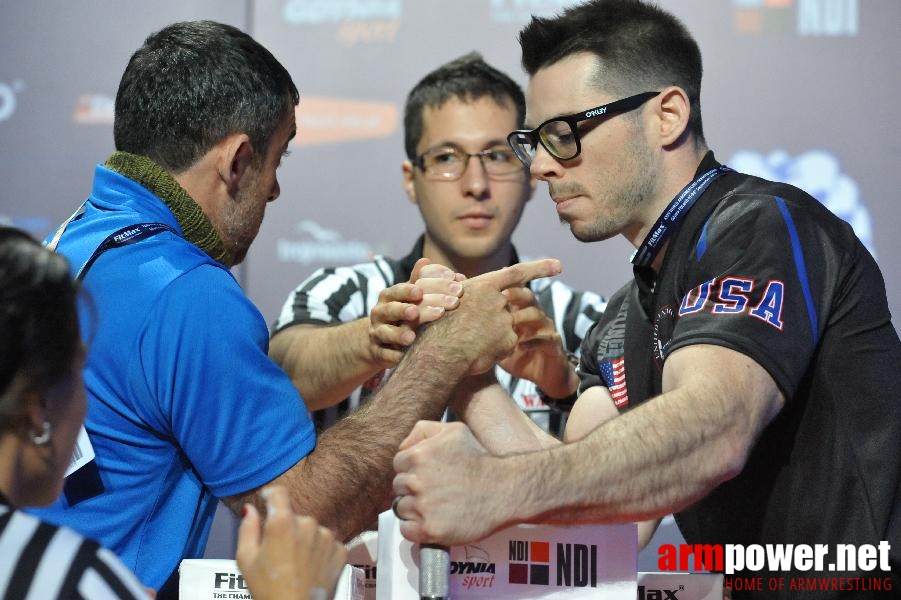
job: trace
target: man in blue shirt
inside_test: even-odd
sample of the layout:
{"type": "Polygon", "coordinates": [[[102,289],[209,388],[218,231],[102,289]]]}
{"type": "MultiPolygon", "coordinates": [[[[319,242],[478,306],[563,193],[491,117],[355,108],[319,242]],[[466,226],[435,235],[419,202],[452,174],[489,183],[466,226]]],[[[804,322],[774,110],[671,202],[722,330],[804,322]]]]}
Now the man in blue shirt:
{"type": "Polygon", "coordinates": [[[299,94],[288,73],[268,51],[243,32],[223,24],[203,21],[173,24],[149,36],[127,65],[116,97],[114,129],[116,152],[96,170],[93,194],[48,242],[67,257],[87,291],[80,309],[92,345],[85,376],[88,399],[87,435],[76,454],[91,460],[71,474],[63,497],[41,515],[52,522],[68,525],[112,548],[146,585],[157,588],[166,584],[182,559],[202,555],[218,499],[237,512],[246,501],[263,508],[259,488],[273,481],[289,489],[295,511],[313,516],[343,539],[356,534],[388,506],[393,453],[417,420],[440,417],[456,381],[473,370],[485,370],[517,341],[501,290],[560,270],[555,260],[521,265],[467,281],[459,308],[423,333],[369,407],[318,439],[303,402],[288,377],[267,357],[267,326],[228,269],[242,261],[261,224],[266,205],[280,195],[276,171],[296,130],[294,110],[299,94]]]}

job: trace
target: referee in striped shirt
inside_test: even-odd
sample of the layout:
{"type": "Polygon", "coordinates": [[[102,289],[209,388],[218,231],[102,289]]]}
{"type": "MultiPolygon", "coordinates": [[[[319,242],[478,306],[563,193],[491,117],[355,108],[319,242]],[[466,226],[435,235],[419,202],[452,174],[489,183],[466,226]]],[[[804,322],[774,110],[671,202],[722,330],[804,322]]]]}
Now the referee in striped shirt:
{"type": "MultiPolygon", "coordinates": [[[[402,163],[404,189],[410,201],[419,209],[426,229],[409,254],[400,260],[380,255],[371,262],[344,267],[320,269],[291,292],[275,324],[270,349],[271,357],[289,373],[322,429],[359,407],[390,371],[416,337],[417,328],[456,307],[460,276],[471,277],[519,262],[511,237],[536,186],[506,142],[507,134],[523,124],[526,103],[521,88],[508,76],[487,64],[478,53],[473,52],[439,67],[424,77],[407,96],[404,121],[407,159],[402,163]]],[[[514,354],[497,365],[493,376],[541,428],[560,435],[579,382],[574,367],[582,337],[601,314],[606,302],[595,293],[574,291],[560,281],[543,279],[530,282],[529,287],[510,291],[520,345],[514,354]]]]}
{"type": "Polygon", "coordinates": [[[86,408],[82,372],[86,351],[81,342],[75,304],[76,290],[65,259],[43,248],[39,243],[17,229],[0,226],[0,558],[0,596],[6,600],[30,598],[51,599],[85,598],[122,599],[148,598],[145,588],[111,551],[65,527],[53,526],[17,508],[48,505],[59,496],[86,408]]]}

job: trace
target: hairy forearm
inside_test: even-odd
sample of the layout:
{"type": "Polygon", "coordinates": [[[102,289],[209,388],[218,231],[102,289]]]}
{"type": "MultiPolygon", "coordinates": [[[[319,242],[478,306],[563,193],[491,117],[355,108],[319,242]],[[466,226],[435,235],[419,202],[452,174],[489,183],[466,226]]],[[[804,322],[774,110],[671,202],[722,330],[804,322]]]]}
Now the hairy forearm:
{"type": "MultiPolygon", "coordinates": [[[[334,531],[342,539],[349,539],[371,523],[379,513],[388,507],[392,493],[395,453],[418,421],[439,419],[457,383],[467,374],[484,372],[512,350],[516,342],[512,316],[506,309],[507,299],[500,290],[523,285],[534,278],[555,275],[560,271],[559,261],[547,259],[512,266],[463,281],[464,293],[457,308],[441,318],[417,329],[417,338],[404,354],[391,376],[363,408],[338,422],[319,438],[316,449],[273,482],[287,486],[292,498],[292,508],[302,514],[309,514],[334,531]]],[[[259,502],[259,493],[252,491],[244,496],[259,502]]],[[[230,507],[236,507],[239,497],[227,498],[230,507]]]]}
{"type": "Polygon", "coordinates": [[[368,318],[337,325],[296,325],[280,331],[271,341],[269,353],[272,359],[286,371],[301,394],[309,410],[313,411],[335,405],[351,394],[353,390],[377,372],[381,367],[373,358],[368,349],[368,318]]]}
{"type": "Polygon", "coordinates": [[[323,524],[335,530],[341,539],[349,539],[374,521],[379,512],[387,509],[391,502],[392,461],[399,445],[418,420],[436,420],[441,417],[454,384],[463,374],[468,365],[455,359],[452,353],[444,353],[437,344],[421,344],[411,349],[382,388],[361,409],[337,423],[322,435],[315,451],[304,460],[291,478],[296,510],[314,516],[323,524]]]}
{"type": "MultiPolygon", "coordinates": [[[[563,445],[545,454],[510,457],[518,463],[511,469],[518,473],[530,469],[533,484],[517,520],[560,523],[585,522],[621,522],[655,518],[685,507],[707,493],[734,473],[729,457],[735,454],[734,440],[724,431],[685,431],[685,417],[676,410],[665,410],[659,405],[651,411],[638,408],[598,428],[581,441],[563,445]],[[565,496],[560,495],[560,489],[568,490],[565,496]],[[658,435],[665,429],[667,436],[658,435]]],[[[664,398],[653,400],[662,404],[664,398]]]]}
{"type": "Polygon", "coordinates": [[[519,474],[531,470],[530,483],[517,519],[556,522],[598,521],[616,522],[654,518],[683,509],[739,473],[759,433],[781,408],[782,398],[771,379],[761,368],[742,362],[725,367],[725,350],[714,351],[715,357],[700,351],[690,354],[695,360],[680,363],[684,368],[672,381],[664,394],[598,427],[579,441],[563,445],[545,453],[510,457],[506,468],[519,474]],[[723,369],[719,377],[714,374],[717,369],[723,369]]]}

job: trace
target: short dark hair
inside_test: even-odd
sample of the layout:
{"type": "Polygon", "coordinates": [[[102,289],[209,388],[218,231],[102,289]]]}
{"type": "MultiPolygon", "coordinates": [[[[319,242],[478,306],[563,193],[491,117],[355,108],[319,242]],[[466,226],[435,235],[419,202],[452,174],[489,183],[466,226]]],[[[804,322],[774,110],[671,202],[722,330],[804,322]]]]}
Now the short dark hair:
{"type": "Polygon", "coordinates": [[[69,373],[80,344],[79,325],[76,306],[78,287],[69,272],[69,264],[64,257],[48,250],[26,233],[15,228],[0,226],[0,333],[0,424],[5,425],[4,417],[20,414],[24,407],[15,404],[17,398],[7,397],[7,391],[18,373],[22,373],[42,391],[57,383],[69,373]]]}
{"type": "Polygon", "coordinates": [[[149,157],[171,172],[180,172],[191,166],[219,141],[233,133],[246,133],[258,157],[264,154],[279,123],[298,102],[298,91],[289,74],[271,53],[247,34],[232,26],[211,21],[192,21],[172,24],[149,36],[131,58],[120,82],[115,103],[114,136],[116,149],[149,157]]]}
{"type": "Polygon", "coordinates": [[[701,52],[696,42],[682,22],[671,14],[642,0],[591,0],[567,9],[554,17],[534,17],[520,32],[519,39],[522,50],[522,66],[531,77],[539,70],[575,53],[587,52],[599,57],[603,66],[603,83],[606,89],[622,96],[648,91],[655,91],[665,86],[674,85],[683,89],[689,98],[691,109],[688,128],[702,141],[703,133],[700,105],[702,70],[701,52]]]}
{"type": "Polygon", "coordinates": [[[451,99],[475,100],[485,97],[492,97],[499,105],[511,100],[517,112],[517,127],[521,126],[525,117],[525,99],[521,87],[507,75],[485,62],[480,53],[474,51],[442,65],[428,74],[419,81],[408,94],[404,112],[404,139],[406,155],[411,159],[415,158],[417,145],[421,139],[423,127],[423,113],[426,107],[438,108],[451,99]]]}

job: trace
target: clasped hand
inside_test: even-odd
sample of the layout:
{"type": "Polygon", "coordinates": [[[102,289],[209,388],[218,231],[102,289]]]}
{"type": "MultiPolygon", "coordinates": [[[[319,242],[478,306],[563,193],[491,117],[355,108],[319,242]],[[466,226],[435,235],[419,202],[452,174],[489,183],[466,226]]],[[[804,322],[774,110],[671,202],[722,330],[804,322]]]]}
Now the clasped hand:
{"type": "Polygon", "coordinates": [[[406,348],[414,342],[422,325],[435,322],[451,310],[455,315],[453,320],[440,326],[446,337],[453,336],[449,344],[470,366],[469,374],[485,372],[498,361],[513,353],[505,367],[515,375],[539,379],[548,372],[555,376],[559,371],[548,368],[552,360],[559,360],[564,353],[553,323],[541,310],[530,291],[524,286],[533,279],[556,275],[561,271],[559,260],[547,259],[518,264],[468,279],[446,267],[421,259],[415,265],[410,281],[384,289],[370,316],[370,338],[373,356],[385,366],[396,366],[406,348]]]}
{"type": "Polygon", "coordinates": [[[578,379],[554,322],[538,304],[534,294],[528,287],[511,287],[504,292],[508,300],[508,306],[513,318],[513,328],[517,335],[517,343],[512,353],[499,363],[504,370],[517,377],[535,382],[547,394],[553,398],[565,398],[574,392],[578,385],[578,379]]]}
{"type": "Polygon", "coordinates": [[[373,360],[384,368],[395,366],[403,355],[403,351],[415,341],[418,328],[439,318],[448,310],[455,308],[463,291],[462,282],[466,277],[440,264],[432,264],[428,259],[420,258],[415,264],[409,281],[396,284],[382,291],[376,304],[370,313],[369,339],[373,360]]]}

